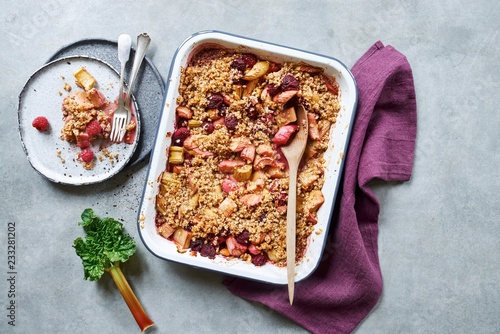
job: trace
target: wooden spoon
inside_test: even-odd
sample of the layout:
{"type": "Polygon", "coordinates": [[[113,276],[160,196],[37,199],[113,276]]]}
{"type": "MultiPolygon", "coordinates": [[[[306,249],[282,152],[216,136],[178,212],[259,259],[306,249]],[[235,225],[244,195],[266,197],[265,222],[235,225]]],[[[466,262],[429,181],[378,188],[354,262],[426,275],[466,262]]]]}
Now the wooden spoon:
{"type": "Polygon", "coordinates": [[[287,209],[287,229],[286,238],[287,260],[287,273],[289,300],[290,304],[293,304],[296,260],[296,208],[297,186],[297,179],[298,167],[305,149],[308,137],[308,126],[307,113],[301,104],[296,109],[298,130],[286,146],[280,147],[288,162],[289,170],[289,187],[287,209]]]}

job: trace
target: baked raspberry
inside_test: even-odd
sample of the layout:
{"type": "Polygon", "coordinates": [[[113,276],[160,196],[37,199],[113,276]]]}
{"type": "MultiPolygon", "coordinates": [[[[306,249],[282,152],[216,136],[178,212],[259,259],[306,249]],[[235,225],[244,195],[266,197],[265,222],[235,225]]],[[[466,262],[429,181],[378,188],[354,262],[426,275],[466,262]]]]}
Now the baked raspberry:
{"type": "Polygon", "coordinates": [[[236,58],[238,59],[234,59],[230,66],[235,69],[236,69],[241,72],[244,72],[246,68],[246,64],[244,60],[241,58],[236,58]]]}
{"type": "Polygon", "coordinates": [[[209,134],[213,133],[215,131],[215,127],[213,123],[214,122],[204,121],[201,126],[204,131],[209,134]]]}
{"type": "Polygon", "coordinates": [[[227,117],[226,115],[224,122],[229,131],[235,130],[238,125],[238,119],[233,115],[228,115],[227,117]]]}
{"type": "Polygon", "coordinates": [[[243,231],[243,232],[236,236],[236,241],[241,244],[244,245],[248,245],[250,241],[249,242],[250,233],[246,230],[243,231]]]}
{"type": "Polygon", "coordinates": [[[282,91],[294,90],[298,90],[299,88],[299,82],[294,76],[290,74],[287,74],[283,77],[281,87],[282,91]]]}
{"type": "Polygon", "coordinates": [[[216,253],[217,255],[215,247],[210,243],[208,243],[202,245],[200,251],[200,255],[204,257],[207,257],[211,259],[215,259],[216,253]]]}
{"type": "Polygon", "coordinates": [[[94,152],[89,148],[84,148],[79,154],[79,158],[86,163],[90,163],[94,158],[94,152]]]}
{"type": "Polygon", "coordinates": [[[47,130],[49,126],[49,123],[47,118],[43,116],[38,116],[33,120],[32,125],[34,127],[39,131],[43,132],[47,130]]]}
{"type": "Polygon", "coordinates": [[[245,63],[247,68],[252,68],[258,61],[258,57],[253,54],[248,54],[248,53],[242,55],[242,58],[245,63]]]}
{"type": "Polygon", "coordinates": [[[188,128],[183,127],[178,129],[177,129],[172,136],[172,145],[175,146],[183,146],[184,141],[190,136],[190,132],[188,128]]]}
{"type": "Polygon", "coordinates": [[[198,252],[201,251],[202,247],[204,243],[202,239],[194,239],[196,240],[191,240],[190,245],[191,250],[194,251],[198,252]]]}
{"type": "Polygon", "coordinates": [[[267,255],[265,253],[262,253],[252,256],[252,263],[256,266],[262,266],[267,263],[268,259],[267,255]]]}
{"type": "Polygon", "coordinates": [[[273,84],[271,83],[266,86],[268,94],[272,97],[278,94],[279,92],[279,87],[277,87],[273,84]]]}
{"type": "Polygon", "coordinates": [[[219,109],[219,108],[224,102],[224,98],[221,94],[215,93],[208,98],[208,103],[207,108],[210,109],[219,109]]]}
{"type": "Polygon", "coordinates": [[[90,138],[94,138],[101,134],[102,130],[102,129],[99,122],[95,120],[89,122],[86,127],[86,132],[89,136],[90,138]]]}

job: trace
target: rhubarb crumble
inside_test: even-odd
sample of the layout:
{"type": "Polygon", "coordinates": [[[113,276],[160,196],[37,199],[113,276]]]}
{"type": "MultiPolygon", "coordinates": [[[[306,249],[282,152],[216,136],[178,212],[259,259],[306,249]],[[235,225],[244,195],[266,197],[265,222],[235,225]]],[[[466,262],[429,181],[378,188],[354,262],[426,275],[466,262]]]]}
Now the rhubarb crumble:
{"type": "Polygon", "coordinates": [[[325,200],[321,189],[324,183],[325,160],[323,154],[328,147],[330,129],[340,110],[338,85],[334,77],[326,76],[321,68],[299,63],[274,63],[251,54],[216,48],[199,51],[182,70],[177,101],[175,131],[171,134],[171,144],[167,152],[169,161],[160,177],[159,191],[156,197],[156,226],[159,234],[176,243],[178,250],[211,258],[219,256],[238,258],[258,266],[270,262],[280,267],[286,265],[286,219],[288,188],[288,165],[279,147],[287,144],[297,128],[296,107],[300,104],[307,110],[309,127],[308,143],[298,172],[297,209],[297,262],[303,258],[307,243],[317,221],[317,212],[325,200]]]}
{"type": "MultiPolygon", "coordinates": [[[[81,149],[78,155],[78,159],[86,169],[92,169],[98,161],[103,161],[100,159],[96,160],[91,145],[96,143],[100,143],[99,150],[101,150],[111,143],[109,137],[111,130],[113,113],[116,108],[116,103],[108,101],[102,93],[96,87],[97,83],[95,79],[83,66],[74,73],[75,81],[76,85],[82,89],[66,96],[63,100],[62,107],[64,122],[63,128],[61,130],[61,139],[76,145],[81,149]]],[[[135,135],[135,129],[136,123],[134,114],[128,126],[124,141],[129,144],[133,142],[135,135]]],[[[65,82],[64,89],[68,92],[72,91],[71,87],[65,82]]]]}

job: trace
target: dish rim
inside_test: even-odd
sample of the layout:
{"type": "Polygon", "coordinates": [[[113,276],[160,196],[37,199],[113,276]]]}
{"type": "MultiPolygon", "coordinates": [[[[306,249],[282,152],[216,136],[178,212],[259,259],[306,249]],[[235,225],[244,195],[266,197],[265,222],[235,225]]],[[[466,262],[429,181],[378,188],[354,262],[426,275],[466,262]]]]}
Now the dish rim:
{"type": "MultiPolygon", "coordinates": [[[[286,284],[286,268],[281,268],[269,263],[279,270],[283,271],[283,279],[270,280],[261,278],[254,276],[247,276],[232,272],[228,269],[231,265],[222,266],[217,262],[224,262],[211,260],[214,265],[209,266],[182,261],[169,257],[165,257],[157,253],[149,243],[145,240],[144,209],[148,202],[146,198],[150,180],[157,180],[159,176],[151,175],[157,145],[161,145],[159,138],[163,118],[169,116],[164,114],[171,110],[172,106],[167,105],[167,98],[169,94],[170,84],[178,85],[172,78],[180,52],[190,43],[200,45],[208,42],[201,40],[197,40],[198,38],[213,39],[220,39],[221,43],[237,44],[252,49],[273,53],[272,51],[264,50],[248,44],[258,43],[264,46],[281,49],[284,52],[298,52],[299,54],[289,56],[295,58],[300,58],[306,55],[311,56],[318,57],[324,60],[330,60],[338,64],[341,68],[343,77],[347,75],[347,80],[350,84],[350,94],[353,94],[352,110],[346,131],[343,152],[346,152],[349,146],[350,136],[356,113],[359,95],[355,78],[347,66],[342,62],[336,58],[296,48],[216,30],[203,30],[192,34],[181,43],[177,48],[173,56],[169,69],[169,74],[166,81],[166,86],[162,109],[160,113],[158,126],[146,174],[146,180],[140,202],[137,220],[137,226],[141,240],[150,253],[163,260],[179,263],[201,269],[209,270],[229,275],[271,284],[282,285],[286,284]],[[232,40],[229,40],[219,37],[225,37],[232,40]],[[240,42],[236,43],[233,39],[240,42]]],[[[321,247],[321,255],[324,251],[335,206],[335,202],[341,182],[342,174],[345,162],[345,154],[340,160],[338,168],[339,172],[337,177],[331,205],[329,208],[329,220],[326,224],[326,230],[321,232],[325,235],[321,247]]],[[[320,256],[318,256],[318,260],[309,272],[301,277],[296,278],[296,282],[306,279],[316,270],[321,261],[320,256]]],[[[187,57],[196,48],[194,48],[182,56],[187,57]]],[[[254,268],[260,268],[255,266],[251,265],[254,268]]],[[[231,260],[225,260],[227,263],[231,260]]],[[[174,91],[174,96],[177,96],[174,91]]]]}

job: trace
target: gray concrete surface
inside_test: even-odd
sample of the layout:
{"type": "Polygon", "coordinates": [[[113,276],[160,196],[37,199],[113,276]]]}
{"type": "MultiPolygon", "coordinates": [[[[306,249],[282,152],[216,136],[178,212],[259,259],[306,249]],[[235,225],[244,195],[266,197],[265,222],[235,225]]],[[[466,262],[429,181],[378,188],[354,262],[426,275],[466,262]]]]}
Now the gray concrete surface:
{"type": "MultiPolygon", "coordinates": [[[[56,185],[37,174],[28,163],[21,145],[17,125],[18,95],[29,76],[62,46],[84,38],[93,37],[115,39],[119,34],[148,32],[153,40],[148,54],[165,78],[176,47],[193,32],[206,29],[216,29],[337,57],[350,66],[377,40],[394,46],[408,57],[414,72],[418,104],[418,139],[412,180],[404,184],[373,184],[381,204],[379,251],[384,280],[384,293],[379,303],[355,333],[500,333],[500,215],[499,90],[499,3],[492,0],[475,1],[365,1],[153,1],[73,1],[51,0],[43,2],[0,0],[0,27],[2,37],[0,51],[1,112],[0,127],[1,222],[0,235],[0,333],[138,333],[138,328],[110,278],[97,283],[84,281],[80,262],[71,246],[73,240],[83,232],[76,224],[83,209],[90,206],[100,214],[123,219],[127,230],[137,238],[135,220],[147,168],[146,163],[127,170],[114,179],[94,186],[76,187],[56,185]],[[9,289],[6,242],[9,223],[16,223],[15,327],[8,324],[9,289]]],[[[138,253],[123,270],[157,326],[151,333],[304,333],[303,329],[276,313],[233,296],[220,283],[223,276],[162,261],[152,256],[138,240],[138,253]]]]}

